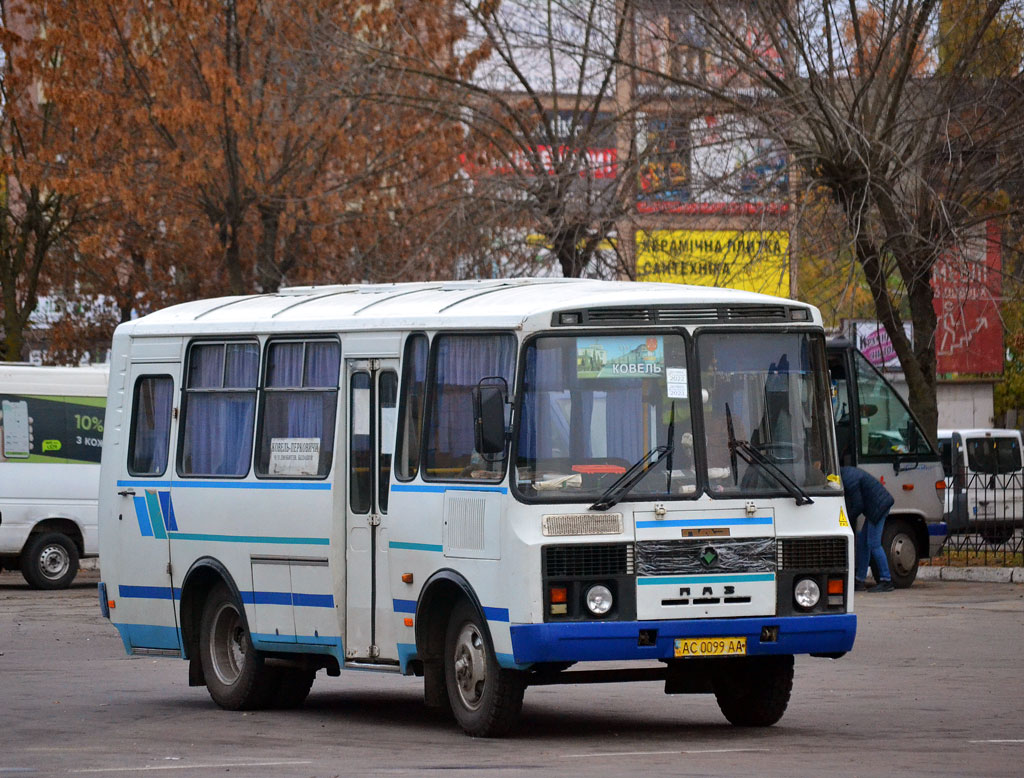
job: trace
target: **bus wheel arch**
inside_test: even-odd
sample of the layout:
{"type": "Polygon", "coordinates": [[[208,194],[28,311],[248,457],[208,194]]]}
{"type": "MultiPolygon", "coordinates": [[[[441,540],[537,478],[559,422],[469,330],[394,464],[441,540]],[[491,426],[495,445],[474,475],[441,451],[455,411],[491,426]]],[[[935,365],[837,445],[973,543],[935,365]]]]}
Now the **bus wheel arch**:
{"type": "Polygon", "coordinates": [[[447,626],[454,609],[461,600],[468,600],[480,611],[479,601],[471,585],[458,573],[448,568],[434,573],[423,586],[416,605],[415,636],[417,653],[424,677],[424,696],[427,707],[433,708],[444,714],[450,713],[448,695],[445,683],[443,663],[447,626]]]}
{"type": "MultiPolygon", "coordinates": [[[[239,604],[243,601],[233,578],[222,563],[211,557],[204,557],[195,561],[187,572],[182,583],[179,607],[179,620],[182,636],[184,658],[189,659],[189,678],[190,686],[202,686],[206,685],[199,657],[201,622],[206,601],[216,586],[222,583],[226,585],[239,604]]],[[[244,622],[247,616],[242,606],[241,616],[244,622]]]]}

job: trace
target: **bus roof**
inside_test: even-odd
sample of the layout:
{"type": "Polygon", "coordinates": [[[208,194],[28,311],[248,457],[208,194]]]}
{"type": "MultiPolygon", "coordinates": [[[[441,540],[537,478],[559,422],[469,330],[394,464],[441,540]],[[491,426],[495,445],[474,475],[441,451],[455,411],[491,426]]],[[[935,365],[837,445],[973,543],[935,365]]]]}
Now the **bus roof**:
{"type": "MultiPolygon", "coordinates": [[[[549,326],[554,312],[616,309],[601,316],[602,324],[653,324],[746,320],[800,320],[821,324],[820,314],[813,306],[787,299],[729,289],[644,282],[527,278],[517,279],[294,287],[270,294],[214,298],[176,305],[120,326],[118,330],[131,335],[182,333],[253,332],[253,325],[268,325],[259,330],[328,330],[361,329],[369,326],[400,329],[458,327],[519,328],[535,317],[537,327],[549,326]],[[677,312],[670,320],[657,317],[653,310],[672,307],[677,312]],[[810,313],[793,316],[791,310],[806,310],[810,313]],[[680,316],[682,307],[694,316],[680,316]],[[745,313],[730,316],[741,308],[745,313]]],[[[595,323],[582,316],[579,324],[595,323]]]]}

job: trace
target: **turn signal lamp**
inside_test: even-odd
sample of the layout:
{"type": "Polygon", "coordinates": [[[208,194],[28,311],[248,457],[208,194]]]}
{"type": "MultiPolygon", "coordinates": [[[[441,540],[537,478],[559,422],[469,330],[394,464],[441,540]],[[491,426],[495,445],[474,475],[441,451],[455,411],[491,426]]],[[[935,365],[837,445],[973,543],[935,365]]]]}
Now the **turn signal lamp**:
{"type": "Polygon", "coordinates": [[[550,590],[550,603],[567,603],[567,588],[563,587],[552,587],[550,590]]]}
{"type": "Polygon", "coordinates": [[[843,579],[837,578],[833,578],[828,580],[828,594],[832,595],[836,594],[841,595],[844,591],[844,583],[843,579]]]}
{"type": "Polygon", "coordinates": [[[935,488],[937,496],[941,502],[945,502],[945,494],[946,484],[944,480],[937,480],[935,483],[935,488]]]}
{"type": "Polygon", "coordinates": [[[413,618],[409,617],[405,617],[407,618],[404,618],[404,625],[407,627],[413,627],[414,622],[413,618]]]}
{"type": "Polygon", "coordinates": [[[409,584],[413,583],[414,577],[412,573],[404,573],[400,576],[403,583],[409,584]]]}

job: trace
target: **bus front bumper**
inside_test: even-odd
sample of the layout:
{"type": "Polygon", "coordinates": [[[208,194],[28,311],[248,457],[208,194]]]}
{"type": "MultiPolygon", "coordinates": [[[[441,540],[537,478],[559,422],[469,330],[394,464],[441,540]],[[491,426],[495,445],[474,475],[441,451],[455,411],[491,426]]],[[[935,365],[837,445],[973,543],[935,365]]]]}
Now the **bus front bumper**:
{"type": "Polygon", "coordinates": [[[705,620],[610,622],[595,621],[513,625],[510,629],[514,660],[521,665],[543,662],[602,661],[675,658],[675,639],[745,637],[747,655],[841,654],[852,649],[856,631],[856,614],[823,615],[771,618],[767,617],[705,620]]]}

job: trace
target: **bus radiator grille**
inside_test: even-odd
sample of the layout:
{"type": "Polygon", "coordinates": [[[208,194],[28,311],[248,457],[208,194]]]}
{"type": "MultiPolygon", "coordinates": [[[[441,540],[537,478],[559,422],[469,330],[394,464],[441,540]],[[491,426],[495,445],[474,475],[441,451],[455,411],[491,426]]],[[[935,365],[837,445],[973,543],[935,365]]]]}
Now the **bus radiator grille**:
{"type": "Polygon", "coordinates": [[[704,538],[679,540],[645,541],[636,543],[636,567],[638,575],[645,576],[716,573],[774,572],[776,567],[775,538],[733,539],[704,538]]]}
{"type": "Polygon", "coordinates": [[[544,551],[544,575],[548,578],[594,577],[616,575],[630,575],[634,573],[633,544],[579,544],[575,545],[545,546],[544,551]]]}
{"type": "Polygon", "coordinates": [[[778,570],[811,569],[845,569],[847,565],[847,539],[843,537],[822,537],[820,538],[789,538],[779,539],[777,543],[778,570]]]}

